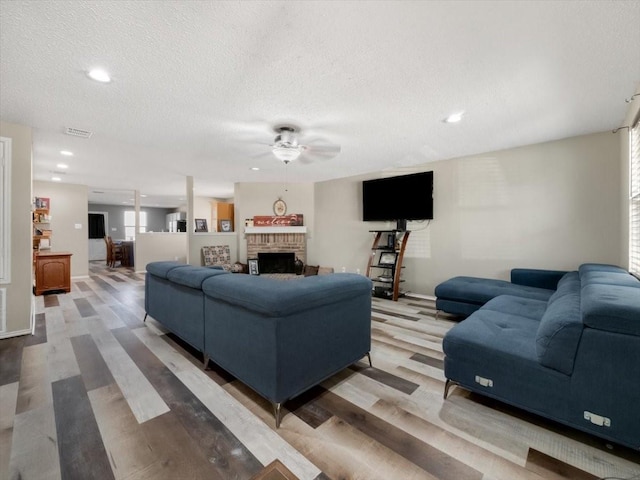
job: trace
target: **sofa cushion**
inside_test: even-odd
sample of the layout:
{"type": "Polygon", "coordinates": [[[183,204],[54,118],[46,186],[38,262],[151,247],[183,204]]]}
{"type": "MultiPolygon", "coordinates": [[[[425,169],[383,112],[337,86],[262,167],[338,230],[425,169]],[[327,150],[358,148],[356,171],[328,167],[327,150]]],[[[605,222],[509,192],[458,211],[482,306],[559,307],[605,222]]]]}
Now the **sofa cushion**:
{"type": "Polygon", "coordinates": [[[550,270],[539,269],[517,268],[511,269],[511,283],[546,289],[555,290],[559,281],[567,273],[566,271],[550,270]]]}
{"type": "Polygon", "coordinates": [[[640,281],[626,271],[617,272],[594,271],[586,273],[581,277],[582,287],[592,284],[613,285],[627,286],[636,288],[640,288],[640,281]]]}
{"type": "Polygon", "coordinates": [[[583,287],[581,293],[582,322],[589,327],[607,331],[640,336],[640,289],[635,287],[619,285],[588,284],[583,287]]]}
{"type": "Polygon", "coordinates": [[[578,271],[573,271],[575,272],[570,272],[564,275],[562,279],[558,283],[557,289],[549,299],[549,303],[553,302],[559,298],[564,296],[568,294],[575,294],[580,292],[581,287],[581,283],[578,271]]]}
{"type": "Polygon", "coordinates": [[[508,295],[501,295],[487,302],[482,308],[482,310],[489,310],[528,318],[539,321],[544,314],[547,307],[547,302],[543,300],[537,300],[508,295]]]}
{"type": "Polygon", "coordinates": [[[168,280],[181,285],[196,289],[201,289],[203,281],[213,276],[225,275],[229,272],[220,269],[201,267],[191,267],[171,270],[167,276],[168,280]]]}
{"type": "Polygon", "coordinates": [[[266,316],[273,317],[285,316],[298,312],[315,308],[321,305],[337,303],[364,292],[371,293],[372,281],[361,275],[344,273],[332,275],[314,276],[294,281],[284,281],[258,276],[232,275],[219,276],[207,279],[202,286],[205,295],[234,305],[238,305],[266,316]]]}
{"type": "Polygon", "coordinates": [[[448,280],[438,285],[435,290],[436,296],[444,299],[464,301],[470,303],[483,304],[500,295],[524,296],[529,298],[547,301],[553,292],[553,290],[544,289],[513,284],[507,281],[463,276],[459,276],[448,280]]]}
{"type": "Polygon", "coordinates": [[[580,312],[580,292],[566,294],[549,302],[546,310],[541,320],[536,336],[536,351],[538,359],[542,365],[551,368],[568,375],[572,373],[576,353],[580,340],[583,328],[580,312]]]}
{"type": "Polygon", "coordinates": [[[146,270],[151,274],[157,277],[164,278],[166,279],[169,272],[176,268],[189,266],[186,264],[173,261],[158,261],[156,262],[151,262],[146,265],[146,270]]]}
{"type": "Polygon", "coordinates": [[[607,272],[628,273],[624,269],[618,266],[608,264],[588,263],[584,263],[579,268],[579,273],[581,277],[586,273],[595,272],[607,272]]]}

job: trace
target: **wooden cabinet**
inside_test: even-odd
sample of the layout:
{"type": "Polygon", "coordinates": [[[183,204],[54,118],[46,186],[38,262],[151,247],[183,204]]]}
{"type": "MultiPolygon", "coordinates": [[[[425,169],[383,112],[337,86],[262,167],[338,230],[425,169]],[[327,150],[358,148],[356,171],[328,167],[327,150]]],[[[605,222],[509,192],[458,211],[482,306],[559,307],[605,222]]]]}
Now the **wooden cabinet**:
{"type": "Polygon", "coordinates": [[[367,276],[374,282],[373,295],[395,301],[405,293],[400,290],[400,284],[405,281],[401,278],[403,264],[402,266],[406,245],[411,231],[397,230],[382,230],[380,231],[370,231],[376,234],[372,246],[367,268],[367,276]]]}
{"type": "Polygon", "coordinates": [[[234,203],[215,202],[211,202],[212,222],[212,229],[217,232],[230,231],[235,231],[234,224],[234,203]],[[230,221],[230,229],[224,230],[221,223],[222,220],[226,220],[230,221]]]}
{"type": "Polygon", "coordinates": [[[71,288],[70,277],[70,259],[72,254],[68,252],[50,252],[40,251],[34,254],[35,262],[35,294],[40,295],[45,292],[54,291],[61,291],[70,292],[71,288]]]}

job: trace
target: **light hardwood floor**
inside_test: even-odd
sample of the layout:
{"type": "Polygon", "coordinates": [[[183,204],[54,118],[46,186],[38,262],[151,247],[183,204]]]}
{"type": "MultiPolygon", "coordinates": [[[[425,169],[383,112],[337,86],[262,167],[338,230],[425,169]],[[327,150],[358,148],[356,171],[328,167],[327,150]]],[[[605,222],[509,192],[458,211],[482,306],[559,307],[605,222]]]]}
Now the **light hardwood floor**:
{"type": "Polygon", "coordinates": [[[442,337],[456,320],[443,315],[436,320],[433,300],[407,297],[396,303],[373,298],[371,369],[364,359],[287,404],[281,427],[276,430],[270,404],[219,368],[202,371],[202,358],[150,318],[144,324],[144,277],[124,268],[107,269],[97,263],[92,265],[90,278],[74,281],[71,293],[37,297],[36,335],[0,340],[0,479],[23,480],[56,479],[250,479],[276,460],[299,479],[366,479],[535,480],[616,478],[640,480],[640,453],[616,446],[607,446],[599,439],[455,387],[444,401],[442,337]]]}

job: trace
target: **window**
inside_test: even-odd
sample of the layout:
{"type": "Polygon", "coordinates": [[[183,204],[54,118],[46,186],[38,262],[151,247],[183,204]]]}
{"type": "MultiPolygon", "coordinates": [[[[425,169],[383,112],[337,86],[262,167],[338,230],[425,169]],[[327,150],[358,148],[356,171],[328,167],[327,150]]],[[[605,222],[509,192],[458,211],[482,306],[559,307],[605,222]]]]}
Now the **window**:
{"type": "MultiPolygon", "coordinates": [[[[11,257],[10,240],[11,228],[11,189],[11,138],[0,137],[0,284],[10,283],[10,277],[11,267],[10,263],[11,257]]],[[[1,311],[3,304],[0,304],[1,311]]]]}
{"type": "MultiPolygon", "coordinates": [[[[124,214],[125,240],[135,240],[135,211],[125,211],[124,214]]],[[[141,211],[140,214],[139,232],[146,232],[147,224],[147,217],[146,212],[141,211]]]]}
{"type": "Polygon", "coordinates": [[[629,270],[636,275],[640,277],[640,121],[631,130],[630,153],[630,193],[629,216],[629,270]]]}

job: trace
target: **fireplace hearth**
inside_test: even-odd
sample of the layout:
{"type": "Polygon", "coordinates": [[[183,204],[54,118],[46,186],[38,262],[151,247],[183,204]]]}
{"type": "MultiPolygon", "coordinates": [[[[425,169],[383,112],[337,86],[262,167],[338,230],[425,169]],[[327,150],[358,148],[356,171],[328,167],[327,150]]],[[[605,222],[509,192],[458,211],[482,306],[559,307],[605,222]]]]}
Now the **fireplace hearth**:
{"type": "Polygon", "coordinates": [[[258,253],[258,264],[260,274],[277,273],[295,273],[295,252],[264,252],[262,253],[258,253]]]}

